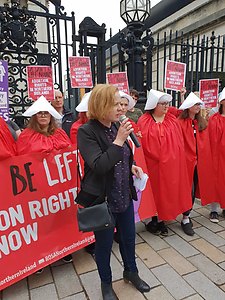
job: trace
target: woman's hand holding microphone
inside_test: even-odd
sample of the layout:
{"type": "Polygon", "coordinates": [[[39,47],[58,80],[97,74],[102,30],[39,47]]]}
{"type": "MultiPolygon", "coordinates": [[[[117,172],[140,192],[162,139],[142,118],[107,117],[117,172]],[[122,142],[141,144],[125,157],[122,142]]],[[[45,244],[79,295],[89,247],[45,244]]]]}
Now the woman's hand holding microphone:
{"type": "Polygon", "coordinates": [[[134,131],[133,127],[132,126],[130,121],[126,117],[122,119],[121,120],[120,127],[119,127],[116,138],[113,143],[120,146],[123,146],[124,143],[130,134],[130,133],[134,131]]]}

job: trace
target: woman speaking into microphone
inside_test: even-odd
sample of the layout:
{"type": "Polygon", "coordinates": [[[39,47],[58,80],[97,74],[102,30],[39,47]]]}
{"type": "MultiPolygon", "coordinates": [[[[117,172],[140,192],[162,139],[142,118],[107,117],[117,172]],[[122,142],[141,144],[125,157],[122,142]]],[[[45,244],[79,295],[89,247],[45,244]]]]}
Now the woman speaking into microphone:
{"type": "MultiPolygon", "coordinates": [[[[141,177],[143,169],[133,164],[133,156],[127,138],[133,130],[130,122],[126,119],[117,126],[120,117],[122,113],[121,108],[121,98],[117,88],[111,85],[105,84],[98,84],[92,91],[88,105],[88,113],[89,121],[78,129],[78,147],[85,163],[85,169],[84,176],[81,182],[81,189],[86,192],[97,197],[103,194],[107,197],[109,206],[115,219],[116,226],[120,236],[119,245],[124,267],[123,277],[125,282],[130,282],[141,292],[148,292],[151,288],[139,277],[135,259],[135,228],[133,202],[132,199],[137,199],[132,176],[141,177]]],[[[99,274],[101,281],[101,287],[103,299],[108,300],[117,299],[115,293],[112,288],[112,275],[110,265],[110,258],[114,234],[114,228],[109,228],[94,232],[96,241],[95,250],[96,261],[99,274]]]]}

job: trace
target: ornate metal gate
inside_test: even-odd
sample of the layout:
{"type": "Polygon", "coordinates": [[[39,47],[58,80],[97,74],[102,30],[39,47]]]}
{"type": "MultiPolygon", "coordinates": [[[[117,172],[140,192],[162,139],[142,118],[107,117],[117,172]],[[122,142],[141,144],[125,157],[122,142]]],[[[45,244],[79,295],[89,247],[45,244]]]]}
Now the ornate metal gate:
{"type": "Polygon", "coordinates": [[[15,118],[23,112],[30,103],[27,93],[26,65],[47,65],[52,66],[55,87],[64,91],[66,104],[73,110],[78,103],[79,99],[78,90],[71,88],[68,63],[70,55],[90,56],[94,83],[101,83],[105,82],[106,73],[105,62],[105,25],[100,26],[90,18],[85,18],[79,27],[79,32],[76,36],[75,27],[75,19],[73,11],[69,17],[64,11],[64,7],[60,6],[60,1],[54,1],[54,13],[50,13],[48,8],[36,0],[29,0],[37,10],[31,10],[26,7],[20,7],[21,0],[12,0],[10,5],[6,3],[3,7],[0,7],[0,59],[8,61],[9,71],[9,86],[10,116],[15,118]],[[96,43],[89,43],[88,37],[97,38],[96,43]]]}
{"type": "Polygon", "coordinates": [[[74,93],[71,89],[69,77],[68,55],[76,55],[75,22],[74,14],[70,17],[63,12],[63,6],[55,5],[55,13],[50,13],[48,9],[38,1],[34,0],[30,0],[38,9],[34,11],[29,10],[25,7],[20,7],[20,1],[13,0],[10,5],[5,3],[0,9],[0,59],[8,61],[9,71],[9,88],[10,110],[10,115],[14,117],[21,114],[30,103],[27,93],[26,68],[27,65],[51,65],[53,69],[55,87],[68,91],[67,95],[69,106],[76,106],[72,102],[72,97],[74,100],[74,93]],[[68,80],[62,76],[66,72],[68,80]]]}
{"type": "MultiPolygon", "coordinates": [[[[225,36],[215,35],[215,32],[212,32],[211,36],[199,35],[183,35],[183,33],[179,34],[178,31],[174,33],[170,30],[169,34],[165,32],[151,38],[150,41],[151,45],[144,50],[142,56],[144,64],[144,92],[153,88],[158,90],[162,90],[164,86],[165,68],[165,64],[167,59],[186,63],[187,66],[186,71],[186,87],[188,92],[200,90],[198,84],[200,79],[220,78],[220,89],[225,86],[225,78],[224,74],[225,68],[225,36]]],[[[127,63],[127,58],[125,55],[125,51],[120,47],[120,43],[118,43],[119,54],[117,54],[118,58],[113,60],[119,61],[119,66],[123,66],[124,71],[127,63]]],[[[173,105],[179,105],[179,94],[171,91],[167,91],[173,93],[173,105]]],[[[114,69],[111,65],[110,69],[114,69]]]]}
{"type": "MultiPolygon", "coordinates": [[[[151,58],[154,66],[152,74],[152,81],[147,83],[149,88],[151,86],[157,89],[162,89],[163,85],[165,69],[165,63],[167,59],[173,60],[186,63],[186,87],[188,91],[199,91],[199,79],[205,79],[220,78],[220,91],[225,85],[225,78],[224,74],[225,68],[225,36],[216,35],[214,30],[210,36],[202,35],[196,35],[194,34],[186,36],[182,33],[179,35],[177,31],[174,34],[171,30],[169,34],[164,33],[163,38],[158,34],[155,40],[155,44],[153,48],[153,52],[151,56],[146,58],[147,60],[151,58]]],[[[179,105],[179,99],[177,99],[177,94],[173,92],[174,105],[179,105]]]]}
{"type": "MultiPolygon", "coordinates": [[[[36,0],[29,0],[37,10],[30,10],[26,7],[20,7],[20,0],[12,0],[10,5],[6,4],[0,7],[0,59],[7,60],[9,67],[9,85],[10,115],[14,118],[22,113],[30,103],[27,93],[26,65],[51,65],[53,69],[55,87],[64,90],[68,107],[74,109],[79,100],[78,90],[71,88],[69,72],[68,58],[72,55],[90,56],[93,78],[93,83],[104,83],[106,79],[106,72],[125,70],[129,59],[119,41],[119,34],[106,42],[105,37],[106,30],[104,23],[100,26],[87,16],[80,25],[78,34],[76,35],[74,12],[69,16],[64,12],[64,8],[59,5],[60,1],[55,1],[54,13],[50,13],[48,8],[36,0]],[[96,38],[94,42],[90,42],[88,38],[96,38]]],[[[158,35],[153,38],[147,34],[142,42],[145,49],[142,54],[144,69],[144,81],[143,90],[138,91],[144,93],[151,88],[162,89],[163,85],[165,60],[170,59],[187,63],[187,87],[189,91],[198,89],[197,83],[199,79],[208,78],[221,78],[221,85],[225,85],[224,71],[225,67],[225,37],[215,36],[214,32],[211,37],[199,36],[200,35],[185,36],[170,32],[162,37],[158,35]]],[[[175,104],[179,104],[178,94],[174,94],[175,104]]]]}

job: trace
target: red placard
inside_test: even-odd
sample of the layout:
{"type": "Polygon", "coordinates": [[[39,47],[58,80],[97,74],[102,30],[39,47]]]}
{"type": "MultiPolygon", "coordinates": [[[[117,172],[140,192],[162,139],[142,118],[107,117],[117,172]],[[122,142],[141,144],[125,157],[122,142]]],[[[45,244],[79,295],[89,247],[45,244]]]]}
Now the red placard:
{"type": "Polygon", "coordinates": [[[129,94],[129,89],[127,77],[127,73],[125,72],[116,72],[114,73],[108,73],[106,74],[107,78],[107,82],[115,86],[120,90],[128,94],[129,94]]]}
{"type": "Polygon", "coordinates": [[[71,56],[73,57],[69,57],[70,73],[71,84],[72,88],[91,88],[93,87],[92,76],[91,68],[90,57],[81,57],[71,56]]]}
{"type": "Polygon", "coordinates": [[[174,61],[168,60],[166,61],[165,72],[165,78],[164,85],[165,89],[173,90],[175,91],[179,91],[185,86],[186,66],[186,65],[187,64],[174,61]]]}
{"type": "Polygon", "coordinates": [[[217,106],[218,97],[219,83],[219,79],[204,79],[206,80],[201,80],[199,81],[199,85],[200,99],[205,103],[205,107],[211,108],[217,106]]]}
{"type": "MultiPolygon", "coordinates": [[[[85,233],[79,232],[76,216],[77,206],[73,203],[77,193],[77,186],[81,186],[77,182],[77,151],[74,146],[60,151],[54,151],[48,154],[44,153],[36,153],[14,157],[1,161],[0,175],[1,181],[0,197],[1,201],[0,216],[0,290],[24,278],[38,270],[58,260],[63,257],[84,247],[88,244],[94,242],[94,237],[93,233],[85,233]]],[[[139,199],[135,204],[135,213],[137,221],[150,217],[156,213],[156,211],[151,189],[150,183],[148,183],[145,190],[139,193],[139,199]]],[[[138,147],[134,154],[138,165],[146,172],[146,167],[142,149],[138,147]]]]}
{"type": "Polygon", "coordinates": [[[49,66],[27,66],[26,69],[27,74],[28,92],[28,98],[33,99],[31,100],[36,100],[41,96],[43,95],[47,100],[52,101],[54,98],[54,89],[52,72],[52,68],[49,66]]]}

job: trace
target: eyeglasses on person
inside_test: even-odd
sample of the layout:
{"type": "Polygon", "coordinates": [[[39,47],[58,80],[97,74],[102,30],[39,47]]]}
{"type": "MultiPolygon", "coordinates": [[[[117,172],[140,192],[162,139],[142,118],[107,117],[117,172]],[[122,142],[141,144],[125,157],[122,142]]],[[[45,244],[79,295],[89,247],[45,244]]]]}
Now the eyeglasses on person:
{"type": "Polygon", "coordinates": [[[36,114],[39,116],[48,116],[50,113],[47,111],[41,111],[36,114]]]}
{"type": "Polygon", "coordinates": [[[162,106],[166,106],[169,105],[169,102],[159,102],[161,103],[157,103],[162,106]]]}

